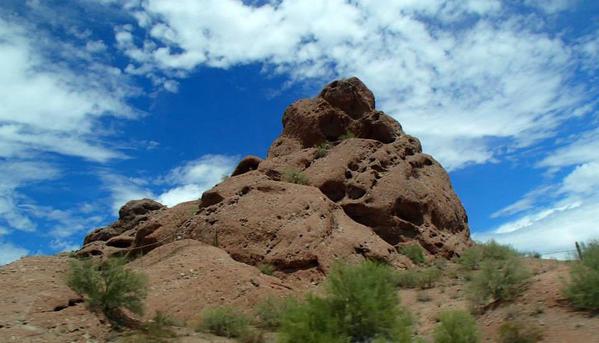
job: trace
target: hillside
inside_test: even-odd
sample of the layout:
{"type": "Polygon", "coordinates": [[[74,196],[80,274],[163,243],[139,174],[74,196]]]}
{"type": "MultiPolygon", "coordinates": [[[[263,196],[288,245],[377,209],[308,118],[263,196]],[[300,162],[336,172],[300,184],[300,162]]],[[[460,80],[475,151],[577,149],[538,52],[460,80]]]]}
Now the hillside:
{"type": "MultiPolygon", "coordinates": [[[[194,331],[204,309],[227,304],[252,318],[256,306],[271,298],[299,298],[310,292],[320,293],[324,281],[339,260],[353,265],[365,261],[376,261],[396,270],[417,270],[426,265],[435,265],[442,275],[424,290],[398,288],[402,303],[416,319],[414,327],[419,336],[430,337],[441,310],[453,308],[469,309],[465,289],[471,274],[462,272],[456,263],[465,250],[472,247],[467,215],[451,184],[448,174],[433,157],[424,153],[418,139],[407,134],[392,117],[376,109],[374,95],[359,79],[351,78],[330,83],[314,98],[300,100],[290,105],[283,114],[281,134],[272,144],[265,159],[250,155],[242,160],[232,174],[194,200],[170,208],[150,199],[132,200],[120,208],[118,221],[87,234],[80,250],[69,255],[27,257],[0,268],[0,342],[88,342],[119,341],[124,332],[115,332],[106,318],[88,310],[82,297],[68,288],[65,280],[70,261],[91,257],[99,261],[120,255],[127,258],[127,268],[147,274],[149,283],[144,320],[149,320],[158,312],[168,315],[181,325],[175,330],[183,342],[223,342],[227,340],[194,331]],[[423,252],[422,261],[416,261],[408,252],[408,248],[423,252]]],[[[599,342],[599,320],[587,313],[574,311],[561,293],[563,280],[568,277],[568,262],[519,257],[533,273],[523,293],[510,303],[492,303],[475,317],[485,341],[496,341],[498,327],[508,318],[524,318],[542,328],[545,342],[599,342]]],[[[267,332],[265,341],[274,340],[274,334],[267,332]]]]}

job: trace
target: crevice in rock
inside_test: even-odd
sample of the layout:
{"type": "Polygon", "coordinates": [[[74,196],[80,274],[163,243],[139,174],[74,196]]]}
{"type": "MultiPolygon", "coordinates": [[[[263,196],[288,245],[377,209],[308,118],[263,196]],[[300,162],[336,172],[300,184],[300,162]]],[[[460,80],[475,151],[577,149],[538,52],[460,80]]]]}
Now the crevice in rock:
{"type": "Polygon", "coordinates": [[[350,199],[358,199],[362,197],[366,194],[366,190],[365,190],[362,188],[352,185],[350,185],[347,190],[347,194],[350,199]]]}
{"type": "Polygon", "coordinates": [[[333,180],[327,181],[320,187],[321,192],[327,196],[331,201],[336,202],[342,200],[345,196],[346,192],[344,183],[338,181],[333,180]]]}
{"type": "Polygon", "coordinates": [[[106,245],[118,248],[128,248],[132,245],[134,240],[132,238],[128,237],[115,237],[106,242],[106,245]]]}
{"type": "Polygon", "coordinates": [[[401,219],[419,226],[424,223],[424,219],[422,211],[423,205],[413,201],[406,199],[398,198],[395,203],[394,208],[394,215],[401,219]]]}

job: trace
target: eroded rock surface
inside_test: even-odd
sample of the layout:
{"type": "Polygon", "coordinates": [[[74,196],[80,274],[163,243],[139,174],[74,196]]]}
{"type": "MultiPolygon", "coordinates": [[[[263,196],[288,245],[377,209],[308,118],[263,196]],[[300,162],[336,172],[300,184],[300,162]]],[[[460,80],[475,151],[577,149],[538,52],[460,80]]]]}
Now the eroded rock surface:
{"type": "Polygon", "coordinates": [[[419,244],[432,255],[452,257],[471,244],[466,214],[443,167],[429,155],[423,153],[419,140],[404,133],[400,124],[391,117],[376,109],[374,95],[358,78],[330,82],[315,98],[299,100],[288,107],[283,116],[283,132],[273,143],[265,160],[251,155],[243,159],[230,177],[203,194],[199,200],[182,204],[169,209],[147,199],[126,204],[116,224],[95,231],[87,237],[80,255],[144,254],[160,245],[182,239],[194,239],[224,250],[235,260],[251,265],[267,263],[289,274],[309,270],[325,273],[336,259],[357,260],[367,258],[383,260],[396,265],[410,263],[396,252],[399,245],[406,244],[419,244]]]}

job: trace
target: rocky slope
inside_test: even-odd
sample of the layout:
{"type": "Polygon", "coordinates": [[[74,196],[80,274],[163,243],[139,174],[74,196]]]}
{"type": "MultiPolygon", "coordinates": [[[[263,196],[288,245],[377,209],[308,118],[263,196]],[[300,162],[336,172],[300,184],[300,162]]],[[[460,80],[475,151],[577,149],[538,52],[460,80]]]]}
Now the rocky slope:
{"type": "Polygon", "coordinates": [[[119,213],[119,220],[110,226],[96,230],[86,237],[80,256],[127,254],[143,254],[173,240],[192,239],[216,246],[224,250],[235,260],[252,265],[267,263],[288,274],[304,271],[324,274],[336,259],[357,260],[368,258],[386,261],[399,267],[410,263],[396,251],[401,244],[420,244],[430,255],[452,257],[470,244],[467,216],[461,203],[452,188],[448,175],[439,163],[423,152],[419,140],[404,133],[399,123],[376,108],[373,94],[358,78],[330,82],[316,98],[299,100],[288,107],[283,116],[283,132],[273,143],[265,160],[251,155],[242,160],[230,177],[202,195],[200,200],[168,208],[148,199],[127,203],[119,213]]]}

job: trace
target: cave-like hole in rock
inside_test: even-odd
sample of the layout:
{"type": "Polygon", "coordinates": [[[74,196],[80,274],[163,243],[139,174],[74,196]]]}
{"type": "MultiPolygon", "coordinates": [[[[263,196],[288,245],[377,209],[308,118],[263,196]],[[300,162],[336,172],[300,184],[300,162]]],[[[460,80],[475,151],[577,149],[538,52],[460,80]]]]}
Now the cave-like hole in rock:
{"type": "Polygon", "coordinates": [[[336,202],[342,200],[345,196],[345,186],[343,182],[335,181],[326,181],[320,188],[323,194],[325,194],[331,201],[336,202]]]}
{"type": "Polygon", "coordinates": [[[338,113],[333,111],[329,111],[319,119],[318,125],[321,133],[328,141],[333,141],[346,132],[348,123],[348,120],[338,113]]]}
{"type": "Polygon", "coordinates": [[[348,187],[347,194],[350,199],[358,199],[364,196],[366,192],[365,190],[359,187],[352,185],[351,185],[348,187]]]}
{"type": "Polygon", "coordinates": [[[369,227],[382,239],[391,245],[395,245],[399,243],[401,239],[400,230],[392,224],[385,221],[385,214],[379,210],[359,203],[357,204],[347,204],[343,206],[344,212],[353,220],[358,223],[369,227]]]}
{"type": "Polygon", "coordinates": [[[401,219],[419,226],[424,223],[423,209],[423,205],[417,202],[405,199],[399,198],[396,201],[394,208],[394,212],[397,217],[401,219]]]}
{"type": "Polygon", "coordinates": [[[112,239],[105,244],[108,246],[110,246],[118,248],[126,248],[130,247],[133,242],[133,239],[129,238],[118,238],[116,239],[112,239]]]}

